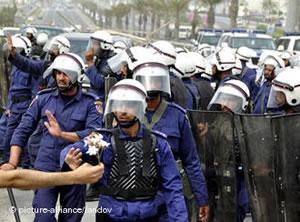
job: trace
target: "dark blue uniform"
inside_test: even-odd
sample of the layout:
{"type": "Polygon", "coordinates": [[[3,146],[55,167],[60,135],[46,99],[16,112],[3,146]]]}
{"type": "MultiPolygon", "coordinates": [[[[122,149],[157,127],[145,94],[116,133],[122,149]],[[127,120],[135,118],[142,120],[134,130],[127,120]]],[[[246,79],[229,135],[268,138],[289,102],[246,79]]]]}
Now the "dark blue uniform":
{"type": "MultiPolygon", "coordinates": [[[[95,106],[95,96],[88,94],[83,94],[81,88],[78,88],[78,92],[75,96],[66,98],[61,95],[57,89],[49,89],[40,92],[30,107],[24,115],[21,122],[15,131],[10,145],[17,145],[23,148],[26,144],[29,137],[36,128],[40,120],[44,121],[48,121],[45,113],[48,109],[55,117],[60,126],[62,131],[69,132],[75,132],[80,138],[84,138],[93,130],[102,126],[102,114],[98,113],[95,106]]],[[[39,189],[35,192],[33,203],[33,208],[55,208],[58,195],[60,193],[60,202],[63,207],[83,207],[82,200],[84,200],[85,190],[85,186],[79,186],[58,187],[39,189]],[[81,199],[77,203],[74,199],[81,199]],[[74,195],[79,197],[75,198],[74,195]]],[[[34,165],[36,169],[43,171],[50,172],[60,171],[59,160],[61,150],[71,143],[56,137],[52,137],[45,126],[43,126],[43,132],[37,157],[34,165]]],[[[37,213],[34,221],[55,221],[55,212],[48,211],[47,213],[37,213]]],[[[80,221],[83,214],[60,214],[61,221],[80,221]]]]}
{"type": "MultiPolygon", "coordinates": [[[[100,195],[99,208],[111,209],[111,212],[107,214],[114,221],[125,221],[129,222],[140,221],[148,221],[147,219],[157,216],[163,198],[166,204],[167,209],[170,221],[174,222],[178,221],[183,222],[188,221],[187,216],[186,208],[182,192],[182,186],[179,174],[177,170],[173,155],[166,139],[162,134],[154,132],[151,133],[156,136],[156,158],[161,180],[158,193],[154,198],[143,200],[125,201],[127,200],[119,200],[107,195],[100,195]]],[[[101,180],[102,185],[107,186],[114,157],[114,151],[111,145],[103,150],[103,162],[105,166],[105,170],[103,178],[101,180]]],[[[86,154],[88,147],[83,144],[85,143],[81,141],[64,149],[61,154],[61,165],[63,164],[66,154],[71,147],[78,148],[85,154],[82,158],[87,159],[92,158],[86,154]]],[[[134,139],[120,130],[119,139],[122,140],[135,140],[143,138],[144,134],[144,127],[140,127],[137,135],[134,139]]],[[[101,130],[103,131],[99,131],[104,137],[103,139],[111,144],[111,140],[112,136],[111,132],[101,130]]]]}
{"type": "MultiPolygon", "coordinates": [[[[192,191],[194,195],[198,206],[203,206],[208,204],[208,196],[206,184],[205,179],[203,173],[201,169],[200,162],[196,149],[196,147],[191,128],[189,121],[186,115],[186,111],[179,106],[173,103],[168,103],[166,108],[162,115],[159,119],[152,127],[153,130],[156,130],[165,134],[170,145],[175,158],[175,160],[181,160],[184,168],[188,177],[191,187],[192,191]]],[[[151,121],[155,114],[153,112],[147,111],[146,116],[148,123],[151,121]]]]}
{"type": "Polygon", "coordinates": [[[187,97],[186,99],[187,103],[187,107],[186,109],[194,110],[198,110],[200,101],[200,95],[198,90],[197,87],[192,80],[188,78],[184,78],[183,80],[187,93],[187,97]]]}
{"type": "Polygon", "coordinates": [[[0,152],[1,156],[0,154],[1,158],[0,161],[2,161],[4,148],[3,145],[3,141],[5,134],[7,122],[7,116],[4,114],[2,114],[0,118],[0,152]]]}
{"type": "MultiPolygon", "coordinates": [[[[20,70],[13,66],[12,68],[10,86],[8,96],[8,100],[7,109],[10,111],[11,115],[7,118],[7,122],[6,129],[2,145],[4,149],[4,160],[8,162],[10,151],[10,142],[14,131],[20,123],[22,116],[26,111],[29,106],[32,99],[32,76],[29,74],[20,70]]],[[[24,167],[29,168],[29,161],[27,152],[27,148],[24,153],[24,158],[25,163],[24,167]]]]}
{"type": "Polygon", "coordinates": [[[34,93],[38,91],[38,84],[39,86],[43,80],[43,85],[50,87],[54,86],[54,81],[52,77],[53,76],[48,76],[45,80],[41,79],[44,72],[51,64],[51,61],[37,60],[30,59],[17,53],[16,53],[15,57],[9,56],[9,60],[12,64],[13,65],[24,72],[25,72],[33,76],[35,79],[33,83],[32,89],[34,93]]]}
{"type": "Polygon", "coordinates": [[[174,73],[172,72],[170,72],[170,79],[171,95],[172,93],[171,98],[168,98],[168,101],[173,102],[177,104],[186,109],[187,108],[187,104],[186,100],[187,96],[187,93],[185,89],[183,81],[180,78],[176,77],[174,73]]]}
{"type": "Polygon", "coordinates": [[[266,81],[265,79],[265,81],[260,88],[254,101],[254,105],[253,112],[255,114],[263,114],[267,112],[267,105],[270,92],[271,88],[272,85],[270,81],[266,81]]]}
{"type": "Polygon", "coordinates": [[[93,65],[86,70],[86,74],[90,81],[91,87],[91,91],[97,95],[103,102],[105,98],[105,69],[106,69],[108,65],[107,60],[114,55],[112,51],[105,51],[101,58],[96,61],[95,65],[93,65]]]}
{"type": "Polygon", "coordinates": [[[251,100],[254,101],[259,90],[259,86],[257,85],[255,81],[256,79],[256,74],[257,74],[255,69],[251,69],[246,66],[245,66],[243,70],[242,69],[241,80],[243,82],[248,86],[250,93],[251,100]]]}

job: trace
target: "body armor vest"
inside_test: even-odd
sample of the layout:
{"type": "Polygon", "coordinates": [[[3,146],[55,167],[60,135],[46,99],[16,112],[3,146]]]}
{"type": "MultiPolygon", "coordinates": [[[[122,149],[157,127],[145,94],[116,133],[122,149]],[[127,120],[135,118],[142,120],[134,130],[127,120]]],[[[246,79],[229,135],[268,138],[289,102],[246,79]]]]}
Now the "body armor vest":
{"type": "Polygon", "coordinates": [[[155,149],[156,139],[149,130],[145,129],[144,137],[142,139],[135,141],[127,141],[119,139],[119,129],[113,130],[112,144],[114,151],[114,156],[109,178],[108,187],[102,188],[102,194],[109,195],[117,199],[130,200],[137,200],[150,199],[154,197],[158,191],[159,179],[159,174],[156,160],[155,149]]]}

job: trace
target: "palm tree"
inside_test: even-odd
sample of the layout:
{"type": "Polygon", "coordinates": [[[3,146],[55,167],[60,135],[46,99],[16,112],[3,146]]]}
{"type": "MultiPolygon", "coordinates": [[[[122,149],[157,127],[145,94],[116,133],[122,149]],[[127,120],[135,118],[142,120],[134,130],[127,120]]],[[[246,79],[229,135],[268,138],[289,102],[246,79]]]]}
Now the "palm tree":
{"type": "Polygon", "coordinates": [[[230,22],[231,28],[235,28],[237,25],[237,21],[239,6],[239,0],[231,0],[230,4],[229,9],[230,22]]]}
{"type": "Polygon", "coordinates": [[[112,6],[111,11],[113,16],[115,16],[117,21],[117,27],[120,31],[121,30],[123,29],[123,25],[122,18],[129,14],[130,10],[130,6],[128,4],[120,3],[114,6],[112,6]]]}
{"type": "MultiPolygon", "coordinates": [[[[148,0],[133,0],[132,3],[132,7],[137,13],[138,11],[138,34],[141,34],[143,21],[144,15],[145,14],[147,13],[147,10],[145,6],[147,1],[148,0]]],[[[135,22],[134,20],[133,22],[135,22]]],[[[145,29],[145,26],[144,27],[145,29]]]]}
{"type": "Polygon", "coordinates": [[[215,21],[215,5],[221,2],[223,0],[203,0],[204,2],[205,3],[209,5],[209,10],[207,14],[207,24],[209,28],[213,28],[215,21]]]}
{"type": "Polygon", "coordinates": [[[263,0],[262,7],[265,12],[266,12],[267,18],[266,16],[267,22],[272,22],[270,21],[271,19],[271,14],[274,14],[275,11],[278,11],[278,6],[276,2],[273,1],[275,0],[263,0]]]}
{"type": "Polygon", "coordinates": [[[185,10],[188,5],[188,2],[189,4],[190,0],[165,0],[166,4],[167,7],[170,12],[173,12],[173,15],[175,19],[175,38],[178,39],[179,28],[180,24],[180,15],[183,10],[185,10]]]}

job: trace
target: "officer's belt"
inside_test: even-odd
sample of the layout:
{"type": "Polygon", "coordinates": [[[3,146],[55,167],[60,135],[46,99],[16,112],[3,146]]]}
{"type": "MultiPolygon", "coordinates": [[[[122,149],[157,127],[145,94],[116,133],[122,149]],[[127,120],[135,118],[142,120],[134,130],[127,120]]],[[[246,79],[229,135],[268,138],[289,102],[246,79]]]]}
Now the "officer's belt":
{"type": "Polygon", "coordinates": [[[132,201],[141,200],[148,200],[153,198],[154,196],[152,195],[157,193],[157,189],[141,188],[132,188],[129,190],[122,190],[118,188],[102,187],[99,188],[101,194],[114,197],[115,199],[122,200],[132,201]],[[137,198],[137,194],[140,194],[143,193],[143,196],[138,196],[137,198]]]}
{"type": "Polygon", "coordinates": [[[18,96],[12,96],[12,103],[15,104],[20,103],[25,101],[33,99],[32,98],[32,96],[30,95],[22,95],[18,96]]]}

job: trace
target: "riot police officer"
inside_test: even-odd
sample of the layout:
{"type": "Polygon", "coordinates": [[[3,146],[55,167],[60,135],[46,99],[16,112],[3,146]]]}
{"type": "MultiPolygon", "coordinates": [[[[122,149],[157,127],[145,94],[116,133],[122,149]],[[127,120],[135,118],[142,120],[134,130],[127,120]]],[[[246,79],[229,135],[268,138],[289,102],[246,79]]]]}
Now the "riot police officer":
{"type": "Polygon", "coordinates": [[[113,113],[117,122],[117,127],[111,130],[101,129],[87,137],[84,140],[69,146],[62,151],[61,164],[64,168],[66,162],[71,167],[75,168],[80,165],[73,164],[65,155],[71,149],[79,148],[83,154],[82,159],[85,161],[98,161],[96,157],[99,152],[105,167],[104,177],[101,181],[101,193],[98,208],[112,209],[110,212],[97,213],[96,217],[96,221],[149,221],[158,221],[159,215],[165,209],[161,206],[162,202],[161,195],[165,202],[170,221],[178,221],[182,222],[187,221],[187,214],[182,191],[182,185],[171,150],[164,134],[147,129],[141,122],[144,116],[146,107],[146,91],[142,84],[137,81],[130,79],[122,80],[112,87],[108,96],[105,114],[113,113]],[[92,153],[93,148],[97,151],[92,153]]]}
{"type": "MultiPolygon", "coordinates": [[[[136,62],[133,72],[133,77],[144,85],[147,91],[147,108],[144,120],[144,124],[150,129],[158,130],[166,135],[174,156],[178,163],[180,170],[185,169],[186,175],[184,172],[185,188],[185,195],[189,200],[188,204],[193,205],[193,194],[197,205],[197,213],[190,213],[190,216],[195,214],[199,217],[201,221],[206,221],[208,214],[208,200],[206,184],[201,168],[199,159],[196,151],[195,142],[191,130],[189,122],[186,115],[186,111],[182,108],[174,103],[169,103],[161,96],[163,92],[171,95],[169,80],[169,69],[165,64],[161,62],[160,57],[150,57],[136,62]]],[[[190,206],[190,212],[194,210],[193,206],[190,206]]]]}
{"type": "Polygon", "coordinates": [[[186,97],[187,97],[185,88],[183,83],[182,80],[175,75],[172,70],[175,64],[176,60],[177,53],[175,48],[170,42],[162,40],[159,40],[148,45],[148,48],[152,51],[154,55],[159,56],[164,63],[169,67],[170,71],[171,96],[165,95],[164,96],[168,99],[166,100],[174,102],[176,103],[182,107],[185,108],[187,107],[186,101],[186,97]]]}
{"type": "Polygon", "coordinates": [[[252,61],[251,58],[253,58],[257,56],[255,51],[254,50],[244,46],[241,47],[236,50],[236,57],[241,63],[242,68],[241,71],[240,78],[248,87],[250,91],[252,101],[254,100],[256,96],[259,89],[259,87],[256,83],[255,81],[256,77],[256,70],[252,68],[250,68],[248,64],[253,62],[252,61]]]}
{"type": "Polygon", "coordinates": [[[95,31],[90,37],[87,49],[88,49],[85,56],[86,62],[88,66],[86,73],[87,76],[90,80],[91,84],[91,88],[96,95],[99,96],[103,102],[105,98],[105,69],[107,66],[107,60],[114,55],[113,48],[113,41],[112,37],[109,32],[103,31],[95,31]]]}
{"type": "MultiPolygon", "coordinates": [[[[246,84],[239,80],[229,80],[219,87],[211,101],[208,107],[209,110],[214,111],[221,111],[230,113],[234,114],[245,113],[249,112],[250,92],[246,84]]],[[[236,180],[236,185],[232,186],[237,188],[231,190],[236,191],[236,195],[233,195],[233,199],[229,199],[230,195],[228,195],[228,200],[232,203],[236,203],[236,215],[235,222],[243,222],[245,218],[246,214],[249,210],[249,203],[248,196],[245,183],[244,174],[241,159],[241,154],[239,146],[238,135],[236,129],[232,123],[233,127],[233,139],[234,143],[231,151],[229,147],[228,153],[232,153],[234,158],[235,170],[234,180],[236,180]]],[[[222,187],[227,183],[225,178],[224,184],[218,184],[218,187],[222,187]]],[[[221,174],[217,174],[218,177],[226,177],[225,175],[221,174]]],[[[226,171],[226,169],[220,169],[216,171],[218,172],[226,171]]],[[[213,148],[209,147],[214,150],[218,150],[218,147],[213,148]]],[[[225,192],[224,190],[220,190],[217,192],[225,192]]],[[[219,202],[225,201],[224,199],[219,202]]],[[[229,181],[229,178],[226,179],[229,181]]],[[[217,151],[217,153],[221,151],[217,151]]]]}
{"type": "Polygon", "coordinates": [[[298,74],[300,70],[299,66],[292,68],[290,67],[285,69],[276,76],[272,83],[271,89],[268,101],[267,107],[271,112],[279,114],[287,114],[296,113],[300,112],[300,90],[299,85],[300,87],[300,79],[298,74]]]}
{"type": "Polygon", "coordinates": [[[253,108],[253,113],[256,114],[262,114],[266,113],[267,109],[267,104],[271,88],[271,83],[272,81],[280,71],[280,69],[284,68],[284,64],[283,60],[279,57],[274,55],[269,55],[264,59],[263,64],[263,71],[262,69],[264,79],[262,84],[260,87],[256,97],[254,101],[253,108]]]}
{"type": "MultiPolygon", "coordinates": [[[[14,66],[13,67],[11,73],[10,82],[10,86],[8,96],[8,103],[6,108],[7,122],[6,128],[2,143],[2,146],[4,150],[4,162],[8,161],[10,149],[10,141],[12,137],[14,131],[20,123],[22,116],[26,111],[33,97],[32,92],[32,76],[27,73],[22,71],[14,66]]],[[[22,56],[29,57],[31,50],[31,43],[28,38],[20,35],[12,36],[12,44],[16,51],[18,51],[22,56]]],[[[23,168],[29,168],[29,159],[28,155],[27,148],[23,155],[24,159],[23,168]]]]}
{"type": "Polygon", "coordinates": [[[189,109],[198,110],[200,105],[200,94],[196,86],[192,80],[191,77],[195,74],[196,68],[196,66],[193,60],[189,54],[184,52],[179,54],[178,53],[175,64],[173,68],[173,72],[178,78],[182,79],[183,82],[185,86],[186,92],[186,102],[187,104],[186,109],[189,109]]]}
{"type": "Polygon", "coordinates": [[[214,56],[214,60],[215,60],[212,68],[213,80],[216,84],[216,89],[220,86],[225,82],[231,79],[238,79],[238,78],[232,75],[232,70],[236,65],[236,61],[235,56],[232,50],[228,47],[224,47],[217,51],[214,56]]]}
{"type": "MultiPolygon", "coordinates": [[[[60,171],[59,161],[60,151],[69,144],[78,141],[86,136],[93,130],[102,126],[102,114],[98,112],[95,103],[96,96],[92,94],[84,94],[77,80],[83,69],[83,60],[77,55],[69,53],[65,53],[56,57],[54,61],[49,68],[45,71],[44,76],[52,75],[56,82],[57,87],[41,91],[31,104],[29,108],[23,116],[21,121],[14,133],[11,142],[11,153],[9,162],[1,166],[1,169],[15,169],[19,161],[19,157],[26,144],[29,137],[36,128],[41,119],[43,123],[42,134],[38,155],[34,165],[35,169],[48,172],[60,171]]],[[[58,196],[60,193],[60,202],[63,208],[80,208],[84,207],[85,186],[79,185],[78,186],[62,187],[55,187],[35,190],[33,204],[33,208],[37,209],[36,214],[35,221],[55,221],[55,213],[49,209],[55,208],[58,196]],[[40,211],[41,208],[47,208],[47,211],[40,211]]],[[[68,214],[63,212],[59,214],[59,220],[66,221],[80,221],[82,217],[82,213],[78,213],[68,214]]]]}

